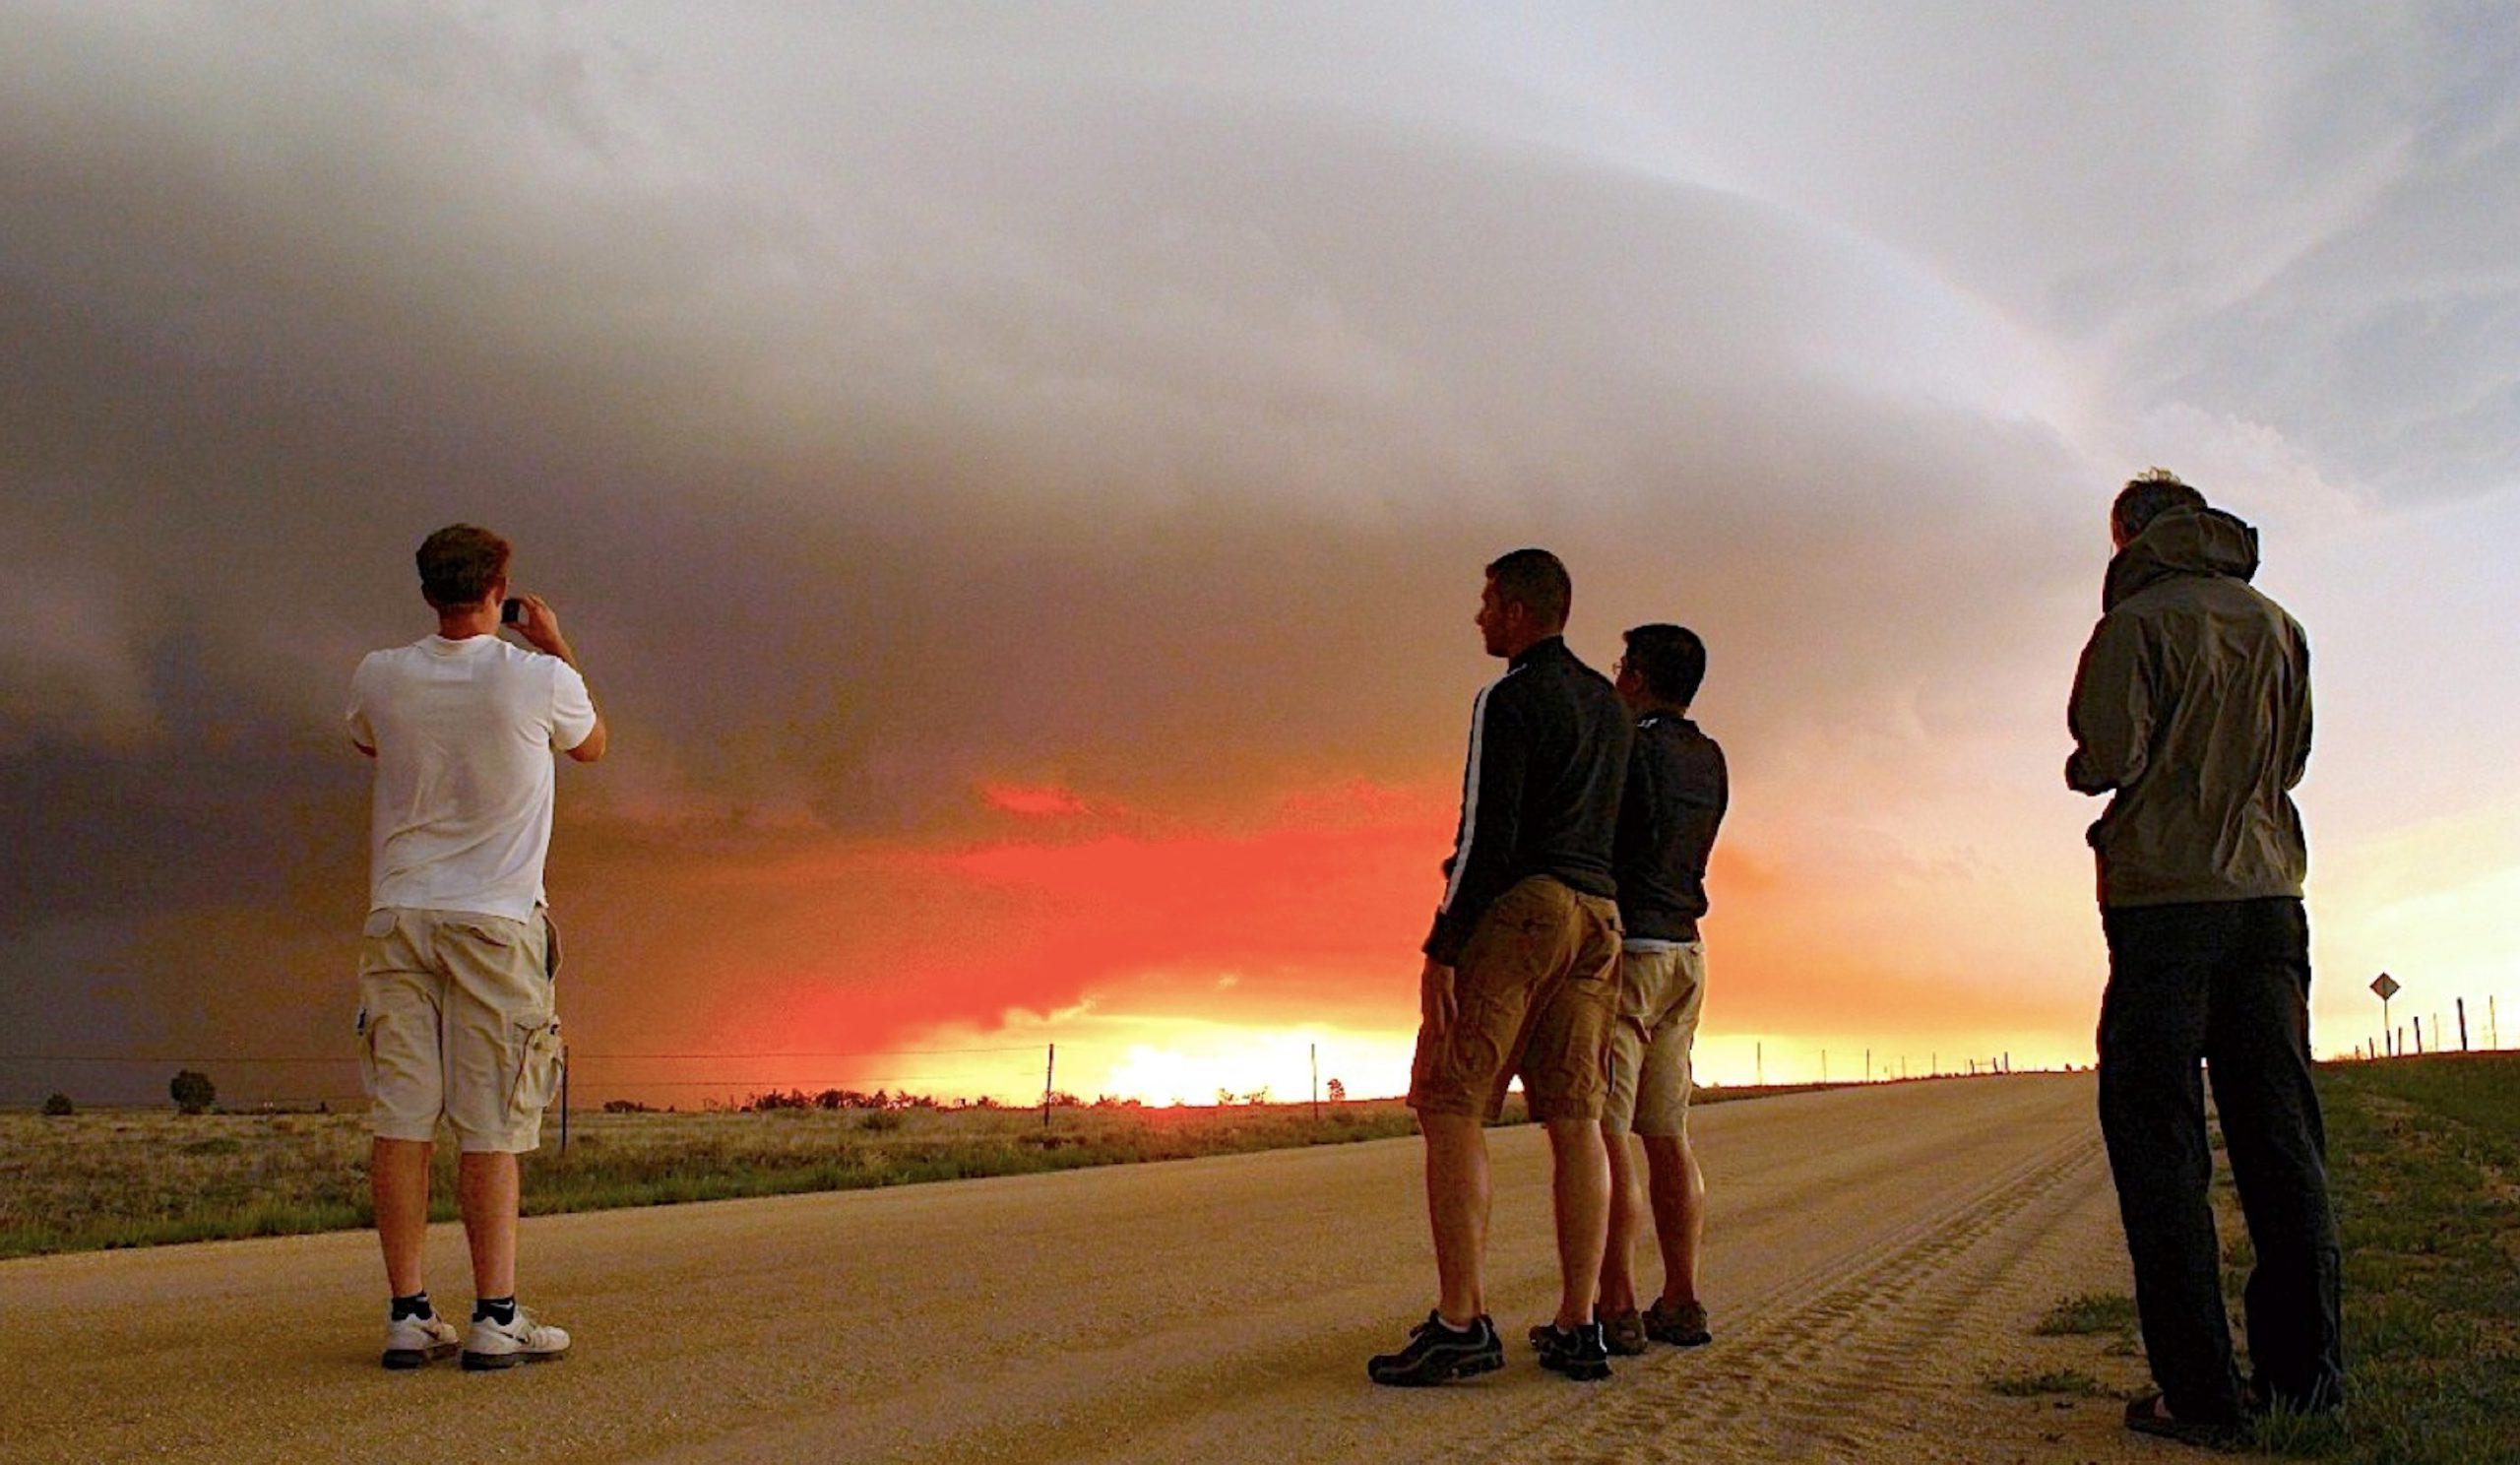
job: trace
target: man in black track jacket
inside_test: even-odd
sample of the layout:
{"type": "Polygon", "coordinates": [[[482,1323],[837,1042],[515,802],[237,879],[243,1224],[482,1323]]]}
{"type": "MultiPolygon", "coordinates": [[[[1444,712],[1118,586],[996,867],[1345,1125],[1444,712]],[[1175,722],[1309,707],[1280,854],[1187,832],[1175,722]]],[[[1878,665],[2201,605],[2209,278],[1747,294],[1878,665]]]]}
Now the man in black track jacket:
{"type": "Polygon", "coordinates": [[[1611,851],[1631,734],[1630,718],[1607,680],[1575,658],[1562,641],[1572,583],[1555,555],[1525,548],[1489,564],[1478,619],[1487,653],[1508,660],[1508,670],[1475,700],[1460,824],[1443,898],[1423,949],[1420,1027],[1410,1096],[1425,1134],[1428,1198],[1440,1279],[1440,1304],[1401,1352],[1372,1359],[1368,1372],[1378,1383],[1432,1384],[1501,1367],[1503,1348],[1485,1308],[1482,1275],[1490,1182],[1482,1124],[1493,1121],[1516,1075],[1551,1141],[1563,1291],[1555,1320],[1533,1331],[1544,1365],[1574,1378],[1606,1377],[1609,1363],[1593,1312],[1607,1225],[1609,1176],[1601,1125],[1619,939],[1611,851]]]}

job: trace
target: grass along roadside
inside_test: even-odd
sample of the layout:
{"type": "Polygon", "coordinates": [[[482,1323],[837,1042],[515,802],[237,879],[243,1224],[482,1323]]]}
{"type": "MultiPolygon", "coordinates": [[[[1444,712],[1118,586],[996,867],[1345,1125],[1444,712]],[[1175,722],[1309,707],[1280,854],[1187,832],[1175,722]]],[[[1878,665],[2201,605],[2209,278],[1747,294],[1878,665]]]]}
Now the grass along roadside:
{"type": "MultiPolygon", "coordinates": [[[[2256,1427],[2256,1448],[2273,1454],[2373,1465],[2479,1465],[2520,1461],[2520,1054],[2458,1054],[2325,1066],[2317,1074],[2330,1137],[2330,1176],[2344,1244],[2344,1323],[2349,1376],[2347,1409],[2339,1419],[2271,1418],[2256,1427]]],[[[1985,1379],[1988,1390],[2009,1395],[2132,1395],[2145,1389],[2131,1298],[2095,1293],[2058,1302],[2033,1331],[2044,1337],[2108,1339],[2086,1357],[1985,1379]],[[2111,1380],[2107,1387],[2089,1378],[2084,1367],[2111,1380]]],[[[2236,1339],[2242,1338],[2236,1305],[2253,1256],[2226,1169],[2214,1188],[2236,1339]]]]}
{"type": "MultiPolygon", "coordinates": [[[[2412,1465],[2475,1465],[2520,1461],[2520,1053],[2454,1054],[2333,1065],[2319,1072],[2330,1138],[2332,1182],[2344,1243],[2344,1320],[2350,1402],[2342,1420],[2270,1420],[2257,1432],[2260,1449],[2292,1456],[2412,1465]]],[[[2242,1238],[2235,1200],[2221,1217],[2226,1238],[2242,1238]]],[[[2243,1276],[2248,1259],[2244,1242],[2232,1249],[2233,1276],[2243,1276]]]]}
{"type": "MultiPolygon", "coordinates": [[[[1415,1115],[1396,1100],[1326,1104],[1317,1122],[1308,1104],[1165,1108],[1060,1107],[1045,1130],[1038,1110],[921,1108],[572,1114],[570,1152],[557,1152],[557,1115],[544,1124],[544,1148],[525,1161],[523,1206],[528,1215],[914,1183],[1396,1137],[1416,1133],[1415,1115]]],[[[369,1225],[366,1118],[357,1114],[178,1114],[162,1110],[87,1110],[68,1115],[0,1111],[0,1257],[352,1229],[369,1225]]],[[[442,1141],[435,1158],[434,1220],[454,1219],[454,1147],[442,1141]]],[[[1801,1090],[1797,1088],[1701,1090],[1700,1105],[1801,1090]]],[[[1505,1122],[1522,1122],[1522,1099],[1509,1098],[1505,1122]]]]}
{"type": "MultiPolygon", "coordinates": [[[[1394,1101],[1327,1105],[1317,1124],[1306,1106],[1158,1109],[1061,1109],[1045,1129],[1039,1112],[980,1109],[799,1110],[572,1114],[570,1151],[558,1153],[556,1116],[544,1125],[544,1147],[525,1163],[523,1208],[530,1215],[998,1176],[1388,1137],[1414,1132],[1414,1115],[1394,1101]]],[[[0,1113],[0,1257],[346,1229],[369,1225],[366,1118],[358,1114],[217,1114],[187,1116],[164,1111],[88,1111],[68,1117],[0,1113]]],[[[436,1153],[433,1219],[454,1219],[454,1146],[444,1131],[436,1153]]]]}

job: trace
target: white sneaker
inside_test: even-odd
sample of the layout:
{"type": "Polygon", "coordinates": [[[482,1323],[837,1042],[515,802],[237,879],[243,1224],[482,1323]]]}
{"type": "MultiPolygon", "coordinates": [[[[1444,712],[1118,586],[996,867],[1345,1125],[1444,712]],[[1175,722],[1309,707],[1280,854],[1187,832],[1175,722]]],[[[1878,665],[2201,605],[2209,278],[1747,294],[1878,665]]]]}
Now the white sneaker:
{"type": "Polygon", "coordinates": [[[517,1307],[513,1321],[504,1325],[488,1319],[474,1319],[463,1344],[462,1368],[471,1370],[506,1369],[521,1364],[558,1361],[567,1354],[571,1336],[562,1328],[535,1321],[522,1306],[517,1307]]]}
{"type": "Polygon", "coordinates": [[[438,1316],[392,1318],[390,1312],[382,1364],[387,1369],[410,1369],[454,1356],[458,1352],[460,1335],[454,1326],[438,1316]]]}

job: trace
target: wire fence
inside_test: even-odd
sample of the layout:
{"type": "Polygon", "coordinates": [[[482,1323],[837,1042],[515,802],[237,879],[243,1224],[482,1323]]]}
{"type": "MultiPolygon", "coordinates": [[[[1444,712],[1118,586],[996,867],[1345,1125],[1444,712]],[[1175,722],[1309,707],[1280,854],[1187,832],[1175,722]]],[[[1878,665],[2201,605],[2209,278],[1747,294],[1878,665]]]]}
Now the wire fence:
{"type": "Polygon", "coordinates": [[[2389,999],[2382,999],[2382,1028],[2355,1046],[2353,1056],[2365,1061],[2431,1053],[2502,1051],[2496,995],[2488,994],[2477,1013],[2478,1024],[2471,1028],[2471,1010],[2465,996],[2451,998],[2449,1013],[2454,1022],[2446,1024],[2437,1005],[2426,1013],[2412,1014],[2403,1023],[2392,1019],[2389,999]]]}
{"type": "MultiPolygon", "coordinates": [[[[668,1047],[613,1050],[568,1049],[561,1108],[618,1103],[681,1108],[793,1107],[799,1097],[831,1107],[924,1105],[1049,1109],[1092,1101],[1064,1088],[1060,1072],[1112,1074],[1112,1059],[1144,1047],[1103,1042],[1040,1042],[926,1048],[754,1050],[668,1047]]],[[[244,1051],[119,1053],[33,1051],[0,1052],[0,1094],[106,1090],[109,1103],[147,1102],[160,1075],[189,1069],[219,1077],[244,1070],[248,1080],[230,1088],[235,1105],[275,1108],[363,1105],[358,1055],[244,1051]]],[[[1748,1088],[1847,1085],[2071,1069],[2079,1063],[2033,1063],[2017,1069],[2007,1050],[1978,1053],[1772,1040],[1737,1034],[1700,1035],[1702,1084],[1709,1069],[1747,1070],[1748,1088]],[[1724,1050],[1724,1064],[1706,1063],[1710,1046],[1724,1050]]],[[[2354,1044],[2344,1056],[2363,1060],[2503,1049],[2497,998],[2489,993],[2478,1007],[2462,996],[2399,1020],[2385,1003],[2383,1028],[2354,1044]]],[[[1345,1064],[1371,1089],[1390,1054],[1325,1051],[1317,1041],[1308,1046],[1309,1070],[1296,1088],[1215,1086],[1218,1105],[1334,1102],[1369,1096],[1339,1076],[1345,1064]]],[[[1172,1102],[1203,1106],[1211,1096],[1205,1091],[1172,1095],[1172,1102]]]]}
{"type": "MultiPolygon", "coordinates": [[[[1085,1070],[1109,1075],[1110,1059],[1142,1046],[1065,1042],[919,1049],[756,1051],[662,1049],[653,1051],[566,1049],[566,1083],[576,1091],[559,1105],[691,1101],[701,1108],[793,1107],[798,1097],[833,1107],[918,1105],[1052,1108],[1101,1101],[1165,1102],[1146,1095],[1105,1095],[1092,1082],[1070,1093],[1061,1076],[1085,1070]]],[[[250,1080],[230,1090],[242,1107],[307,1107],[363,1104],[358,1055],[178,1051],[143,1053],[0,1052],[0,1092],[95,1088],[135,1097],[158,1075],[193,1069],[220,1078],[245,1069],[250,1080]]],[[[1834,1086],[1941,1077],[1991,1076],[2016,1072],[2010,1052],[1915,1054],[1858,1047],[1844,1050],[1750,1041],[1745,1088],[1834,1086]]],[[[1385,1096],[1371,1077],[1360,1087],[1342,1077],[1342,1063],[1368,1058],[1363,1052],[1328,1052],[1314,1042],[1298,1089],[1222,1084],[1172,1097],[1173,1103],[1232,1105],[1317,1103],[1385,1096]]],[[[1385,1053],[1346,1070],[1363,1076],[1390,1064],[1385,1053]]],[[[1700,1087],[1727,1088],[1701,1071],[1700,1087]]]]}
{"type": "MultiPolygon", "coordinates": [[[[556,1107],[690,1099],[703,1108],[795,1107],[799,1097],[826,1107],[1067,1107],[1090,1102],[1062,1087],[1081,1053],[1116,1059],[1141,1046],[1061,1042],[954,1047],[817,1050],[589,1050],[575,1045],[564,1050],[563,1094],[556,1107]]],[[[140,1098],[162,1076],[190,1070],[230,1080],[232,1097],[243,1107],[279,1108],[364,1104],[359,1054],[178,1051],[141,1053],[0,1051],[0,1093],[104,1091],[125,1103],[140,1098]]],[[[1213,1089],[1217,1104],[1341,1101],[1348,1087],[1310,1044],[1308,1093],[1282,1093],[1273,1085],[1213,1089]]],[[[1205,1091],[1178,1102],[1204,1103],[1205,1091]]]]}

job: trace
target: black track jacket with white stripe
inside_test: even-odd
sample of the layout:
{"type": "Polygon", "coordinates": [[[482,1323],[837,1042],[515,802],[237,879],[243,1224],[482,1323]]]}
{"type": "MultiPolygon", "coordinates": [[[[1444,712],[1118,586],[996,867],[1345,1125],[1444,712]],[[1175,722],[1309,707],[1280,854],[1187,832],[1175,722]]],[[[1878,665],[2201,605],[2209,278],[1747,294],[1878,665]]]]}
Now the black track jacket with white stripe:
{"type": "Polygon", "coordinates": [[[1582,663],[1558,637],[1550,637],[1514,656],[1505,674],[1480,692],[1474,704],[1463,802],[1454,855],[1446,861],[1447,887],[1422,952],[1442,964],[1456,965],[1480,916],[1495,899],[1525,877],[1546,874],[1589,896],[1614,897],[1613,841],[1632,733],[1631,717],[1607,679],[1582,663]]]}

